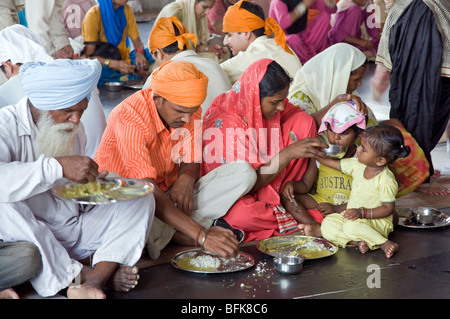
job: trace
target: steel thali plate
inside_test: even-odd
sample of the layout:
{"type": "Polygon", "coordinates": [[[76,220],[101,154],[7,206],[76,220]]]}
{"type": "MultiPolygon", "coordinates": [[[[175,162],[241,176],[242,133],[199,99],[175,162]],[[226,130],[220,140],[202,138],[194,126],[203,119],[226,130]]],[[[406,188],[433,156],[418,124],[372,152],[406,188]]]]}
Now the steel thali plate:
{"type": "Polygon", "coordinates": [[[338,250],[337,246],[331,242],[325,239],[311,236],[293,235],[289,235],[287,236],[277,236],[259,241],[256,246],[259,251],[274,257],[282,257],[290,255],[295,255],[303,257],[306,260],[320,259],[334,255],[338,250]]]}
{"type": "Polygon", "coordinates": [[[441,214],[437,220],[434,224],[423,224],[415,222],[412,215],[411,208],[396,208],[397,213],[399,217],[398,225],[403,227],[417,229],[430,229],[444,227],[450,225],[450,214],[445,212],[441,212],[441,214]]]}
{"type": "Polygon", "coordinates": [[[123,82],[123,86],[128,88],[133,89],[139,90],[143,89],[143,87],[145,83],[141,80],[131,80],[123,82]]]}
{"type": "Polygon", "coordinates": [[[228,273],[240,271],[251,268],[255,262],[254,258],[250,254],[240,251],[239,252],[237,257],[229,259],[225,259],[217,255],[212,254],[199,249],[193,249],[178,253],[172,258],[171,263],[175,268],[190,272],[207,274],[228,273]]]}
{"type": "Polygon", "coordinates": [[[153,192],[154,188],[153,184],[144,180],[129,178],[109,178],[107,177],[99,181],[82,184],[66,180],[61,182],[52,188],[52,193],[60,199],[73,201],[80,204],[95,205],[101,205],[136,199],[146,196],[153,192]]]}

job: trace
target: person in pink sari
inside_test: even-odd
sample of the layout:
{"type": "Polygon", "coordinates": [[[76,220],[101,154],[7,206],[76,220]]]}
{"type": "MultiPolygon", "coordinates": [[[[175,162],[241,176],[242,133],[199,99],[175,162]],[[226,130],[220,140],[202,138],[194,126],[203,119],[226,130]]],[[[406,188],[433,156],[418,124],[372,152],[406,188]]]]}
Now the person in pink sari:
{"type": "Polygon", "coordinates": [[[223,36],[225,35],[222,31],[223,27],[223,18],[228,7],[236,3],[238,0],[216,0],[213,6],[210,10],[208,14],[208,27],[211,34],[217,34],[223,36]]]}
{"type": "Polygon", "coordinates": [[[315,176],[316,162],[309,159],[322,153],[318,148],[327,146],[316,137],[317,130],[314,118],[288,102],[287,95],[291,79],[283,68],[276,62],[270,59],[260,59],[249,66],[230,91],[216,97],[204,117],[203,128],[203,152],[202,175],[210,172],[219,166],[236,161],[245,161],[253,167],[257,176],[253,189],[237,201],[222,219],[230,226],[243,232],[245,241],[260,240],[276,235],[288,234],[298,230],[298,224],[314,222],[307,212],[298,212],[297,217],[290,213],[293,209],[280,196],[286,181],[305,179],[311,181],[315,176]]]}
{"type": "Polygon", "coordinates": [[[286,42],[298,56],[302,64],[306,63],[308,60],[328,47],[328,33],[330,29],[330,22],[331,16],[336,10],[336,4],[334,0],[272,0],[269,9],[269,16],[275,19],[286,34],[286,42]],[[308,19],[308,9],[312,9],[318,11],[312,20],[308,19]]]}
{"type": "Polygon", "coordinates": [[[331,23],[332,27],[328,34],[329,41],[330,45],[342,42],[348,43],[358,48],[369,58],[375,57],[377,52],[380,36],[380,32],[373,22],[371,26],[371,22],[370,16],[372,12],[367,12],[372,8],[368,6],[374,1],[370,0],[340,0],[337,5],[337,10],[336,14],[332,16],[331,23]],[[366,33],[371,39],[366,39],[363,35],[363,28],[365,28],[366,33]]]}

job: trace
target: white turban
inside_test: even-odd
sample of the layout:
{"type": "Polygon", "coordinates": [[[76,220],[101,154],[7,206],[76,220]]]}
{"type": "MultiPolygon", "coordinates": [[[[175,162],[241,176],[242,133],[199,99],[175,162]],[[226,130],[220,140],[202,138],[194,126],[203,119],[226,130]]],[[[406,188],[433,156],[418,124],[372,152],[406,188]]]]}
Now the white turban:
{"type": "Polygon", "coordinates": [[[21,66],[20,71],[22,75],[22,87],[27,97],[35,107],[41,110],[58,110],[71,107],[83,100],[90,97],[92,91],[97,84],[100,76],[102,67],[98,60],[85,59],[79,60],[61,59],[57,59],[46,64],[41,62],[33,63],[27,63],[21,66]]]}
{"type": "Polygon", "coordinates": [[[18,24],[15,24],[0,31],[0,63],[10,60],[14,64],[32,62],[49,62],[54,59],[46,53],[44,40],[22,25],[18,24]]]}

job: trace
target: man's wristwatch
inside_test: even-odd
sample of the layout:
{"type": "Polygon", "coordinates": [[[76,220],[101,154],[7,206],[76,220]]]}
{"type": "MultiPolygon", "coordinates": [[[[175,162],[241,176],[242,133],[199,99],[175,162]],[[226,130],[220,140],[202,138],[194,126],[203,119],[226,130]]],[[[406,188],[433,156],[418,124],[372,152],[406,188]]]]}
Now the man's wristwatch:
{"type": "Polygon", "coordinates": [[[108,67],[111,61],[111,59],[105,59],[104,61],[104,65],[108,67]]]}

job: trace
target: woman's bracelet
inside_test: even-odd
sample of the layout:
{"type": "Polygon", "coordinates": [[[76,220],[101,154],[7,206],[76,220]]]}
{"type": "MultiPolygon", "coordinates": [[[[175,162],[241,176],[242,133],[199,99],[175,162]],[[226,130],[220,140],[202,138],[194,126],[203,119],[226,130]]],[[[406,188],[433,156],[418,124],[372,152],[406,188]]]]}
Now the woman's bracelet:
{"type": "Polygon", "coordinates": [[[206,238],[211,228],[210,228],[207,230],[206,231],[202,239],[201,244],[201,249],[204,250],[204,244],[206,240],[206,238]]]}

